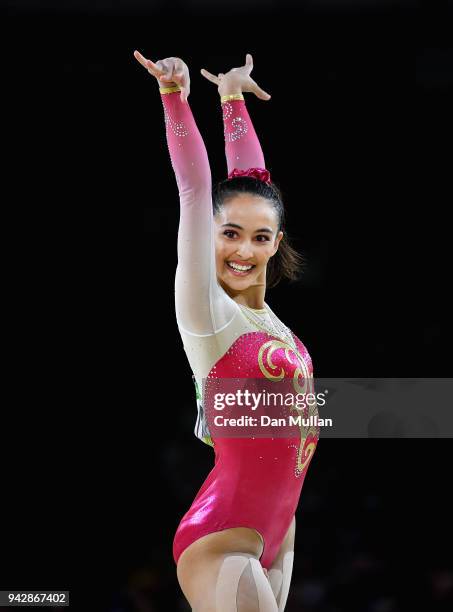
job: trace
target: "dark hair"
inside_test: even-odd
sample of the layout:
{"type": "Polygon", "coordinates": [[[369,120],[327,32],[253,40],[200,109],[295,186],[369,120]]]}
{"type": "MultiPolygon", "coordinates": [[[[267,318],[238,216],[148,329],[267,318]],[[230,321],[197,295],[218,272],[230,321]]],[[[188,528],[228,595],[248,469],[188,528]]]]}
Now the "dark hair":
{"type": "Polygon", "coordinates": [[[298,280],[305,263],[304,257],[291,246],[289,238],[285,230],[285,212],[281,190],[273,181],[270,185],[254,177],[243,176],[223,180],[214,185],[212,192],[213,208],[214,215],[220,211],[225,203],[230,199],[241,193],[245,193],[265,198],[271,203],[277,214],[278,224],[278,231],[284,232],[277,251],[267,264],[266,279],[267,288],[275,287],[283,278],[293,281],[298,280]]]}

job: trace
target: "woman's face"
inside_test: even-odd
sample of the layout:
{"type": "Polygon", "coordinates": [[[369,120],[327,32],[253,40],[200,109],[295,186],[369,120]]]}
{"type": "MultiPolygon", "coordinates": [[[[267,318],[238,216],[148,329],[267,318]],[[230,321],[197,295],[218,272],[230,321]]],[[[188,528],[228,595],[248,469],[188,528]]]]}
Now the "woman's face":
{"type": "Polygon", "coordinates": [[[234,293],[243,291],[253,286],[266,285],[266,266],[270,258],[276,253],[280,241],[283,236],[283,232],[278,230],[278,223],[277,214],[271,203],[265,198],[249,194],[240,194],[226,201],[223,207],[215,216],[215,224],[216,268],[218,281],[224,289],[229,288],[234,293]],[[246,270],[234,269],[236,265],[246,270]]]}

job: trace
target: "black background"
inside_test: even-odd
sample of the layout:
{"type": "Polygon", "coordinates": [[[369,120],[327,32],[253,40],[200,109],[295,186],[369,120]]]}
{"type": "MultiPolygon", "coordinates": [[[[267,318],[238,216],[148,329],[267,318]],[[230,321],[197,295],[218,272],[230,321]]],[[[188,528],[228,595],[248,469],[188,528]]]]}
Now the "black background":
{"type": "MultiPolygon", "coordinates": [[[[247,103],[271,173],[285,192],[290,236],[309,262],[307,273],[299,283],[271,289],[265,298],[308,347],[317,377],[446,377],[450,375],[449,332],[451,130],[453,67],[451,3],[346,2],[205,4],[189,3],[101,2],[5,2],[4,7],[4,171],[5,319],[7,338],[4,424],[2,428],[3,546],[0,588],[70,589],[75,608],[117,611],[184,610],[170,550],[177,524],[212,466],[212,451],[194,438],[195,405],[191,375],[175,323],[174,304],[178,195],[166,145],[162,107],[155,81],[132,56],[135,49],[155,61],[170,56],[183,57],[192,73],[190,103],[208,151],[214,180],[226,175],[221,113],[216,88],[199,74],[202,67],[216,73],[244,63],[247,51],[254,55],[253,77],[273,98],[266,103],[248,94],[247,103]],[[146,592],[147,608],[131,603],[138,592],[146,592]]],[[[322,440],[307,476],[299,509],[293,589],[286,610],[380,610],[386,597],[391,612],[422,602],[432,610],[446,610],[447,598],[435,594],[444,569],[451,581],[449,480],[450,440],[322,440]],[[309,576],[318,578],[329,593],[324,602],[309,608],[300,590],[309,576]],[[360,566],[360,554],[380,563],[381,570],[335,582],[330,578],[343,568],[360,566]]]]}

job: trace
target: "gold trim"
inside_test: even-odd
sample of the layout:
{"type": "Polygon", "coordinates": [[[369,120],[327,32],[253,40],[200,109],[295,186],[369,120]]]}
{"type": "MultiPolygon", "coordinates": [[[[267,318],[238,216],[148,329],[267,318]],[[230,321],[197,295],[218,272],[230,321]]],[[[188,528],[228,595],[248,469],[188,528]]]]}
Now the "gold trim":
{"type": "Polygon", "coordinates": [[[244,102],[244,98],[242,94],[228,94],[230,95],[225,95],[221,96],[221,103],[222,103],[233,100],[243,100],[244,102]]]}
{"type": "Polygon", "coordinates": [[[167,94],[181,91],[181,90],[179,86],[172,86],[174,87],[160,88],[159,89],[160,93],[163,94],[167,94]]]}

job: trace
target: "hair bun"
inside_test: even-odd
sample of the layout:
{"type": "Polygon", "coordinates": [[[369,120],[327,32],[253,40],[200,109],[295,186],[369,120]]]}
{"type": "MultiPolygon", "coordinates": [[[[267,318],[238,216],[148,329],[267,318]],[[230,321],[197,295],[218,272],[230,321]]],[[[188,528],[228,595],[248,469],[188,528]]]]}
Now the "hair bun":
{"type": "Polygon", "coordinates": [[[244,176],[255,178],[270,185],[271,185],[270,173],[267,169],[257,168],[250,168],[246,170],[242,170],[235,168],[228,174],[228,179],[244,176]]]}

